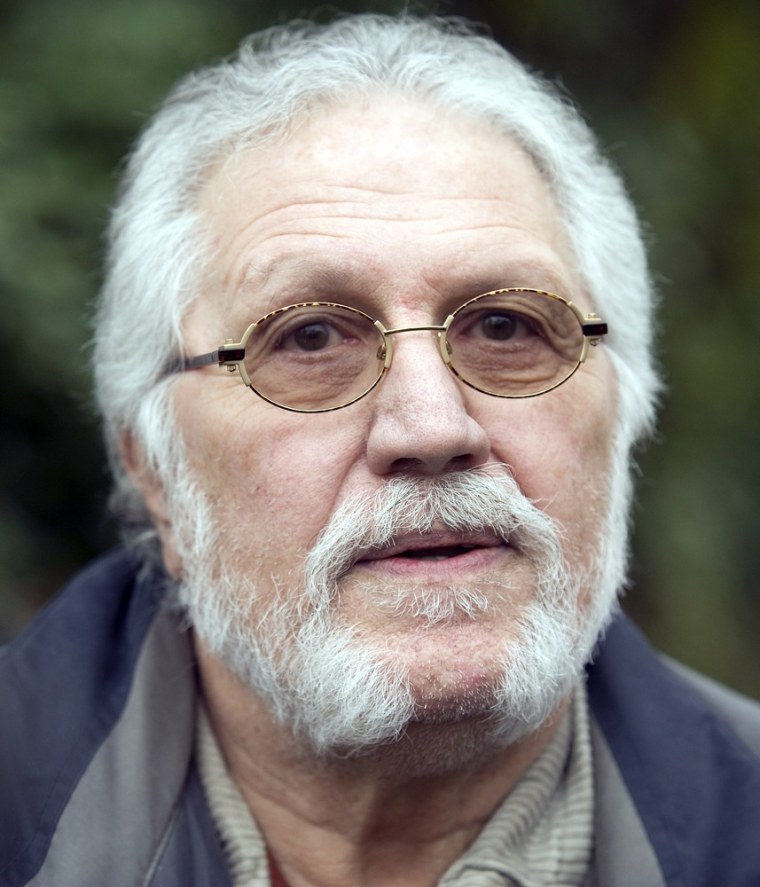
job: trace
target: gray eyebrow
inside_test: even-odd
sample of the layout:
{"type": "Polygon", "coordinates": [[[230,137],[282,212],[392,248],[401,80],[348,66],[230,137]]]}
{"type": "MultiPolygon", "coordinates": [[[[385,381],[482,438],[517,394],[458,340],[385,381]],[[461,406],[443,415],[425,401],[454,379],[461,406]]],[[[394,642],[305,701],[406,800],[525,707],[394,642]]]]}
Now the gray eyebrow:
{"type": "MultiPolygon", "coordinates": [[[[306,255],[290,255],[280,258],[268,258],[261,261],[250,262],[246,267],[234,292],[235,297],[242,295],[254,296],[261,293],[264,297],[262,313],[266,313],[276,306],[273,302],[282,299],[289,285],[303,289],[308,287],[327,295],[333,289],[344,291],[350,289],[367,290],[375,287],[360,269],[354,269],[343,261],[339,263],[327,261],[322,257],[316,259],[306,255]],[[281,277],[288,279],[277,280],[281,277]]],[[[297,295],[298,299],[304,295],[303,291],[297,295]]]]}

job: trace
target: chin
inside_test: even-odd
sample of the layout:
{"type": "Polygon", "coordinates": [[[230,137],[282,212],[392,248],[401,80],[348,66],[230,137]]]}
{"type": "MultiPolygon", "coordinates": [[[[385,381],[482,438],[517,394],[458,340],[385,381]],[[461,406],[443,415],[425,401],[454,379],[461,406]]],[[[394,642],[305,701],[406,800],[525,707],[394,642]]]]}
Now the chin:
{"type": "Polygon", "coordinates": [[[358,756],[368,759],[391,776],[403,771],[407,778],[434,778],[470,769],[474,771],[490,765],[494,758],[516,742],[503,730],[503,726],[490,714],[435,714],[428,712],[413,719],[400,737],[392,741],[363,749],[358,756]]]}
{"type": "Polygon", "coordinates": [[[425,724],[444,724],[455,723],[461,720],[490,719],[498,709],[504,683],[503,664],[493,662],[477,664],[477,656],[473,655],[460,664],[444,663],[438,673],[418,674],[411,670],[406,673],[414,702],[414,723],[425,724]]]}

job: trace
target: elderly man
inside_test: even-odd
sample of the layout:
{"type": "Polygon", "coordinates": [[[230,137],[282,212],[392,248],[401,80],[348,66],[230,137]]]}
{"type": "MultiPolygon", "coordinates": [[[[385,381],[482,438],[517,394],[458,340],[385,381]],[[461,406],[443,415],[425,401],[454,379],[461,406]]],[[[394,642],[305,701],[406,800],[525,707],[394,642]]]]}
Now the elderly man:
{"type": "Polygon", "coordinates": [[[235,59],[191,76],[176,89],[137,143],[113,217],[107,275],[97,327],[95,371],[129,547],[92,565],[6,653],[3,662],[1,885],[589,885],[758,885],[759,713],[754,705],[660,660],[615,608],[625,578],[630,449],[650,428],[658,385],[650,357],[651,290],[635,216],[622,188],[574,111],[494,43],[449,23],[369,16],[273,30],[246,43],[235,59]]]}

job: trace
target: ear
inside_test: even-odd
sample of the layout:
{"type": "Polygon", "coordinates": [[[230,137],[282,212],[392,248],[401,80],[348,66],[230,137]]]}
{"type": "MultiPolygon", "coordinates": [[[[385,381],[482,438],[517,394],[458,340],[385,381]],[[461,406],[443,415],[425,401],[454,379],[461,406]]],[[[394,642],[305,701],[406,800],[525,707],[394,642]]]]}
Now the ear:
{"type": "Polygon", "coordinates": [[[181,576],[181,564],[174,537],[174,533],[166,495],[163,485],[148,460],[140,443],[130,434],[126,434],[121,438],[120,447],[122,462],[132,482],[140,494],[146,506],[161,543],[163,562],[168,574],[177,581],[181,576]]]}

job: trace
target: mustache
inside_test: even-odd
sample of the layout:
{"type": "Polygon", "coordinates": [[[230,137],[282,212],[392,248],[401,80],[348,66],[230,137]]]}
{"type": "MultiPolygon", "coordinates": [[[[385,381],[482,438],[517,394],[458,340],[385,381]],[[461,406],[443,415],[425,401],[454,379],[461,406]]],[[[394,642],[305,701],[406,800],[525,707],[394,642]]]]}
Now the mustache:
{"type": "Polygon", "coordinates": [[[550,517],[522,493],[508,466],[500,464],[489,464],[432,478],[408,475],[390,478],[371,493],[357,493],[338,508],[318,537],[305,562],[306,575],[316,572],[335,580],[339,578],[367,553],[391,546],[398,537],[414,533],[422,535],[442,530],[471,535],[492,533],[532,559],[561,558],[561,530],[550,517]]]}

